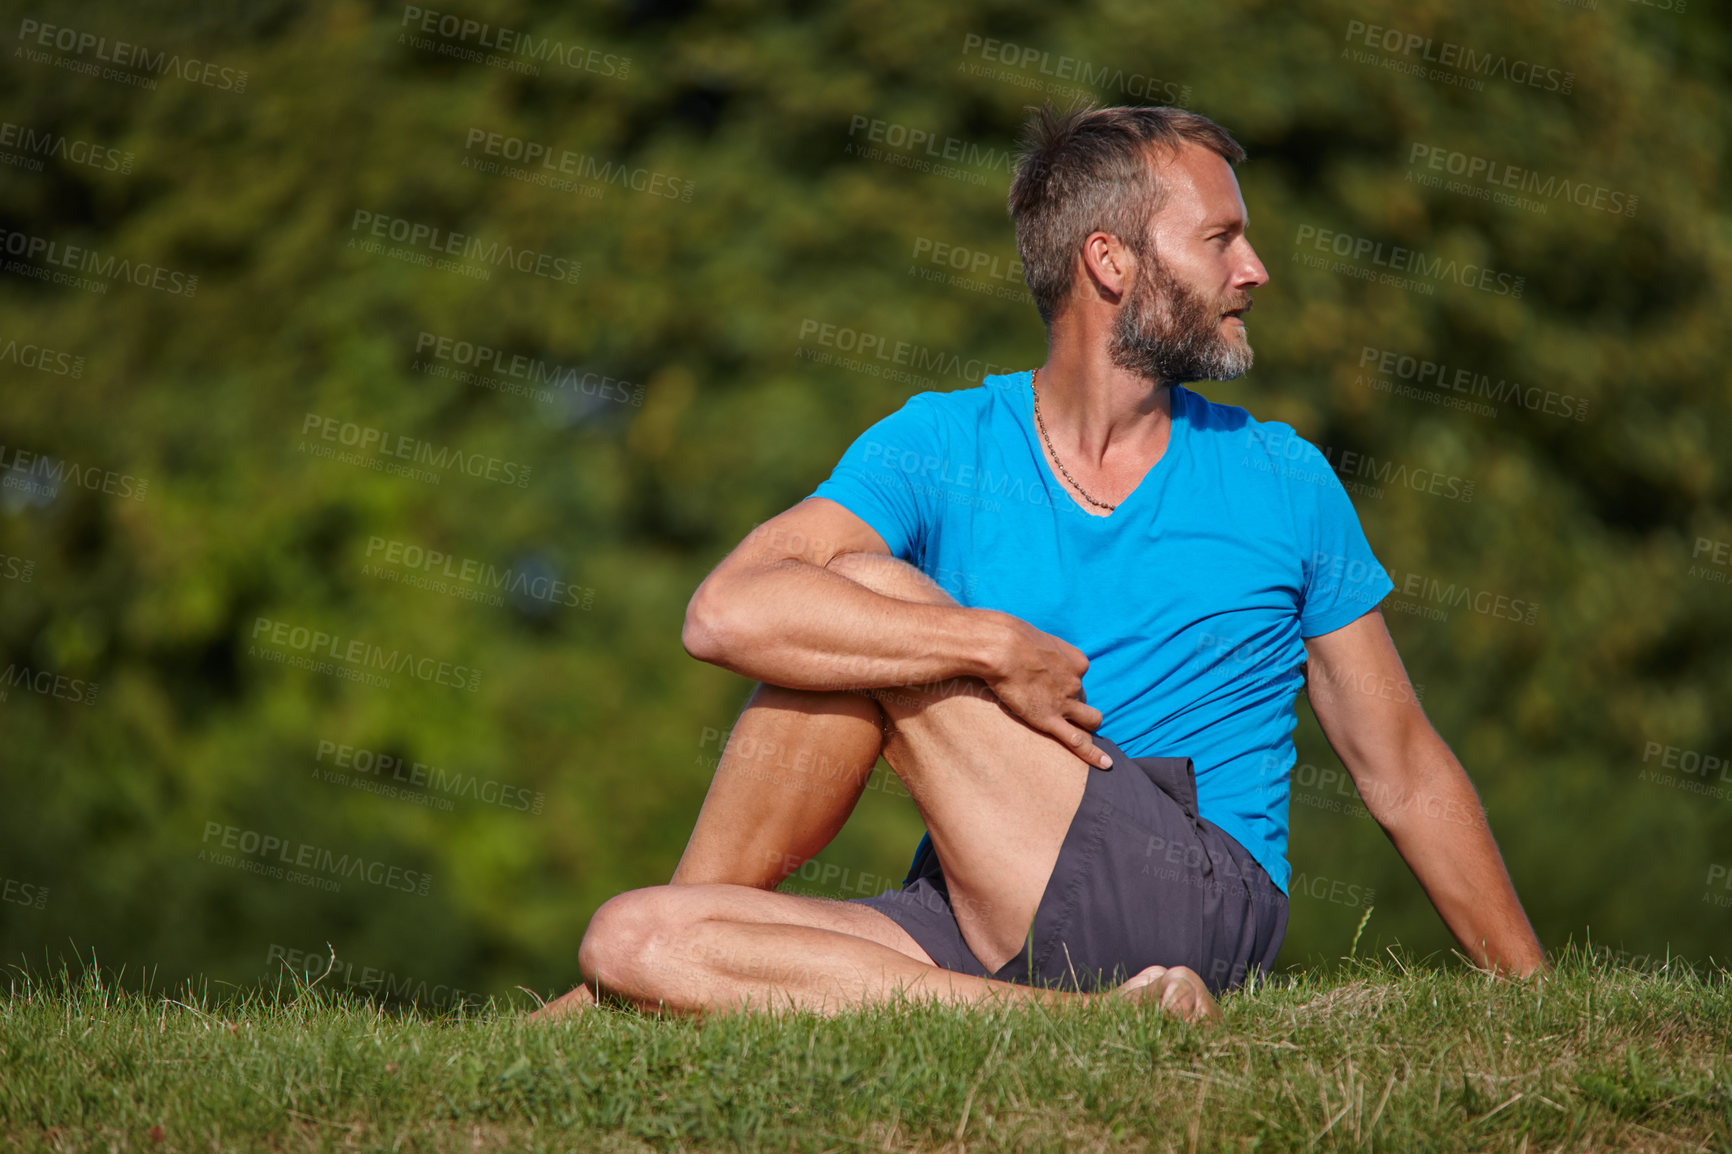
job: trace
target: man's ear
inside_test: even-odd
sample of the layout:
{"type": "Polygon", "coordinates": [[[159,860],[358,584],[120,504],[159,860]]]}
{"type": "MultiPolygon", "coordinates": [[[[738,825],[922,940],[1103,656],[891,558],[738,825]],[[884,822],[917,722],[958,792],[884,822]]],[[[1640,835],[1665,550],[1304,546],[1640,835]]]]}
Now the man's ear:
{"type": "Polygon", "coordinates": [[[1094,292],[1115,304],[1128,289],[1134,275],[1134,256],[1118,237],[1108,233],[1097,231],[1085,238],[1079,257],[1085,277],[1076,277],[1078,291],[1094,292]]]}

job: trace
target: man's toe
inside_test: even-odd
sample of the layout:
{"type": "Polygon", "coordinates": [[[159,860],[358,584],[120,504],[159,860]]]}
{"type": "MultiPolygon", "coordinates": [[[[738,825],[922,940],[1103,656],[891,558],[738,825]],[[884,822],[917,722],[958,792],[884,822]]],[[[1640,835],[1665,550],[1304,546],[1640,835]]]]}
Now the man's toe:
{"type": "Polygon", "coordinates": [[[581,1013],[595,1006],[595,997],[586,986],[580,985],[564,995],[544,1005],[526,1016],[531,1020],[554,1020],[581,1013]]]}

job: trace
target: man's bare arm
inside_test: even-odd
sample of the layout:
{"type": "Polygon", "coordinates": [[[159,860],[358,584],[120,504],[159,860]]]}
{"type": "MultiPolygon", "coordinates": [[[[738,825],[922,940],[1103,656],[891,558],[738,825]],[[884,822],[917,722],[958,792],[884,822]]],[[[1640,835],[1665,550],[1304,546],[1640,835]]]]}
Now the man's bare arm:
{"type": "Polygon", "coordinates": [[[958,677],[982,678],[1008,707],[1032,727],[1051,734],[1095,765],[1111,764],[1090,740],[1101,714],[1082,701],[1081,678],[1089,663],[1081,651],[1011,615],[991,610],[911,602],[881,595],[827,568],[833,559],[848,552],[891,556],[883,538],[864,521],[838,503],[822,498],[810,498],[756,528],[700,585],[688,607],[681,641],[692,656],[765,683],[805,690],[867,689],[930,683],[958,677]]]}
{"type": "Polygon", "coordinates": [[[1341,629],[1308,640],[1307,695],[1324,732],[1354,780],[1361,797],[1411,869],[1462,948],[1482,967],[1522,975],[1545,968],[1544,954],[1520,904],[1473,787],[1461,765],[1425,717],[1379,611],[1373,610],[1341,629]]]}

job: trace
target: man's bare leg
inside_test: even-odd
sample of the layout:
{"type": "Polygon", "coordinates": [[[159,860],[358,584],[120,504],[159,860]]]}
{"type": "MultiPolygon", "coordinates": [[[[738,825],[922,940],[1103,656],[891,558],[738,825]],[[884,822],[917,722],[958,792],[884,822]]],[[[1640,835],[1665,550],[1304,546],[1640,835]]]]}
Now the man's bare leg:
{"type": "MultiPolygon", "coordinates": [[[[939,969],[889,918],[866,906],[729,885],[669,885],[622,894],[599,909],[580,953],[580,966],[590,980],[647,1010],[694,1014],[740,1010],[808,1010],[830,1013],[898,998],[949,1003],[974,1003],[991,1000],[1057,1002],[1088,996],[985,979],[939,969]]],[[[1115,992],[1191,1019],[1221,1017],[1201,978],[1186,968],[1149,967],[1115,992]]]]}
{"type": "MultiPolygon", "coordinates": [[[[852,812],[879,757],[883,739],[884,716],[876,702],[863,693],[801,691],[759,684],[729,735],[691,837],[671,880],[674,885],[723,883],[771,890],[831,841],[852,812]]],[[[536,1019],[558,1018],[593,1007],[597,1000],[588,985],[580,985],[528,1015],[536,1019]]],[[[900,947],[919,949],[900,927],[890,926],[900,947]]]]}
{"type": "MultiPolygon", "coordinates": [[[[939,971],[889,918],[864,907],[723,886],[679,886],[636,891],[605,904],[591,925],[578,960],[586,978],[647,1007],[697,1013],[747,1006],[831,1009],[883,1000],[901,992],[946,999],[1053,997],[1049,992],[939,971]]],[[[874,691],[894,730],[884,752],[920,808],[940,855],[963,937],[985,967],[995,969],[1021,949],[1090,770],[1056,741],[1018,721],[977,679],[961,678],[941,685],[874,691]]],[[[888,596],[936,601],[949,596],[911,565],[876,555],[850,554],[833,561],[832,568],[888,596]]],[[[1201,980],[1188,969],[1152,967],[1125,984],[1125,992],[1158,999],[1189,1016],[1219,1015],[1201,980]]]]}
{"type": "MultiPolygon", "coordinates": [[[[692,835],[671,880],[674,885],[727,884],[770,890],[830,843],[854,809],[881,751],[884,716],[875,701],[859,692],[810,692],[760,684],[731,730],[692,835]]],[[[581,985],[528,1015],[536,1019],[558,1018],[595,1006],[596,998],[588,985],[581,985]]],[[[899,946],[919,951],[910,937],[892,924],[899,946]]]]}
{"type": "Polygon", "coordinates": [[[883,715],[873,699],[859,692],[811,692],[759,684],[729,735],[690,840],[672,878],[673,884],[733,884],[772,889],[831,842],[852,812],[879,757],[883,739],[883,715]]]}

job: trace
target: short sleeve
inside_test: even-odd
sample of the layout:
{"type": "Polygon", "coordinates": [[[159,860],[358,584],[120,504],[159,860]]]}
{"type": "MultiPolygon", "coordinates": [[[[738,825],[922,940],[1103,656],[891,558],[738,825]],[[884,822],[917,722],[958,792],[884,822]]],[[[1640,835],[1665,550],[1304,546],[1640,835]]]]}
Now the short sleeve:
{"type": "Polygon", "coordinates": [[[893,556],[917,565],[933,522],[934,503],[929,485],[921,481],[927,463],[942,460],[942,438],[937,415],[929,400],[934,394],[922,393],[911,397],[901,409],[872,425],[850,445],[828,478],[809,495],[837,501],[873,528],[882,537],[893,556]]]}
{"type": "Polygon", "coordinates": [[[1305,462],[1304,473],[1310,483],[1292,485],[1298,505],[1298,525],[1305,554],[1303,565],[1305,581],[1300,611],[1301,637],[1309,638],[1329,633],[1346,625],[1377,606],[1395,587],[1373,552],[1346,490],[1322,453],[1306,442],[1301,442],[1315,460],[1305,462]]]}

